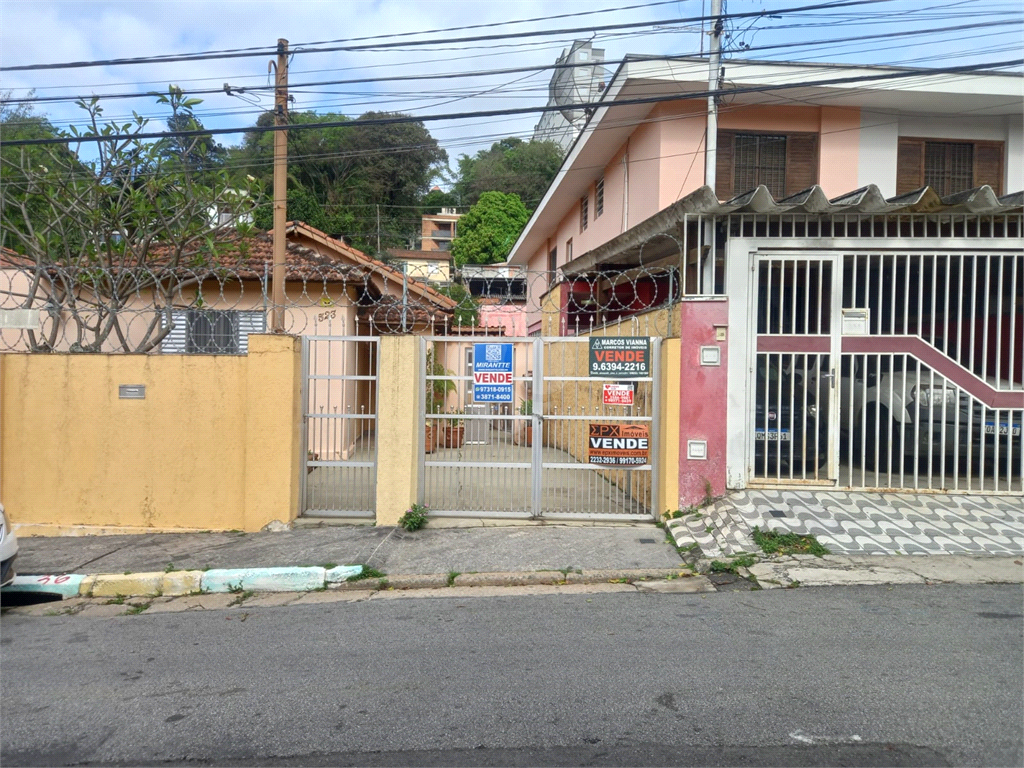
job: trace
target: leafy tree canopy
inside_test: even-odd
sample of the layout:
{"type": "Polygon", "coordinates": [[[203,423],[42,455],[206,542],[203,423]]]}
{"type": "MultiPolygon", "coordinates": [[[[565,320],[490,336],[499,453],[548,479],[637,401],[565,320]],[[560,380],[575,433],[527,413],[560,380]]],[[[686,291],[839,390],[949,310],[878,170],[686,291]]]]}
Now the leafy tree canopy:
{"type": "Polygon", "coordinates": [[[458,179],[455,184],[455,191],[463,205],[474,205],[486,191],[495,191],[518,195],[525,204],[534,205],[538,203],[560,167],[562,160],[562,149],[554,142],[533,141],[525,142],[518,138],[510,137],[495,143],[487,150],[482,150],[474,156],[462,155],[458,162],[458,179]]]}
{"type": "MultiPolygon", "coordinates": [[[[289,117],[292,124],[341,122],[346,124],[333,128],[312,128],[288,133],[290,209],[294,191],[300,190],[319,205],[329,234],[343,235],[361,249],[374,251],[376,246],[378,205],[380,214],[381,248],[409,246],[419,229],[418,207],[441,166],[447,162],[447,155],[421,122],[385,125],[361,125],[359,121],[394,116],[390,113],[368,112],[355,120],[335,113],[293,112],[289,117]]],[[[273,133],[253,133],[246,134],[241,147],[233,153],[242,163],[241,173],[252,173],[270,189],[273,175],[273,133]]],[[[257,119],[257,126],[272,125],[274,116],[268,112],[257,119]]]]}
{"type": "Polygon", "coordinates": [[[504,261],[529,218],[529,213],[518,195],[492,191],[482,193],[476,204],[459,220],[456,237],[452,245],[452,254],[456,265],[494,263],[504,261]]]}

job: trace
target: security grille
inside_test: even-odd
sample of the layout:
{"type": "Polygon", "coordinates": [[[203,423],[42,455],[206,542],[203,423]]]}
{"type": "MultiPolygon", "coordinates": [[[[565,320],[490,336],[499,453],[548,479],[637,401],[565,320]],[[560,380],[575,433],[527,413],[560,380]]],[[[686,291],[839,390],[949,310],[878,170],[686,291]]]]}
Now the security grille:
{"type": "Polygon", "coordinates": [[[652,375],[621,386],[630,390],[631,405],[604,405],[604,380],[588,376],[588,338],[475,338],[429,337],[423,339],[422,356],[426,382],[423,445],[423,502],[433,515],[461,517],[634,520],[649,520],[657,511],[656,491],[657,401],[658,339],[652,339],[652,375]],[[509,344],[513,347],[513,403],[476,403],[471,362],[463,368],[459,361],[471,361],[473,345],[482,342],[509,344]],[[591,463],[590,428],[597,423],[615,429],[622,425],[647,436],[648,461],[628,468],[591,463]]]}
{"type": "Polygon", "coordinates": [[[379,337],[327,336],[303,336],[303,444],[306,448],[301,475],[301,514],[314,517],[372,518],[375,514],[377,438],[377,410],[379,337]]]}
{"type": "Polygon", "coordinates": [[[757,257],[758,301],[751,319],[757,326],[757,351],[749,415],[752,422],[750,476],[753,482],[788,485],[806,483],[856,489],[897,489],[1021,494],[1024,468],[1024,257],[1018,253],[852,253],[815,257],[763,253],[757,257]]]}

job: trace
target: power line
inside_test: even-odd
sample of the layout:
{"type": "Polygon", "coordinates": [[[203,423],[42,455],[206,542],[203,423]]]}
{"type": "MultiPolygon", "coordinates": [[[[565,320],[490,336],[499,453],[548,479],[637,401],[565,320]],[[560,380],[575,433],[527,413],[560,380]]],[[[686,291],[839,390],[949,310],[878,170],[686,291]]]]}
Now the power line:
{"type": "MultiPolygon", "coordinates": [[[[442,40],[436,39],[309,48],[303,48],[299,43],[290,53],[319,53],[343,51],[381,50],[443,44],[448,46],[480,41],[518,39],[529,37],[554,36],[581,33],[594,33],[608,30],[694,23],[703,23],[712,17],[697,16],[670,19],[612,24],[551,30],[540,30],[473,36],[442,40]]],[[[275,53],[277,48],[268,46],[258,50],[246,49],[233,52],[154,56],[47,64],[35,64],[0,67],[0,71],[27,71],[158,63],[266,56],[275,53]]],[[[724,14],[720,17],[723,21],[742,18],[752,18],[825,9],[876,4],[894,0],[841,0],[774,10],[724,14]]]]}
{"type": "Polygon", "coordinates": [[[244,133],[260,133],[283,130],[291,131],[296,130],[389,125],[511,115],[530,114],[576,109],[595,109],[658,103],[666,101],[687,100],[698,98],[772,92],[796,88],[805,88],[855,83],[896,80],[914,77],[975,72],[1024,65],[1024,57],[1004,61],[942,68],[922,69],[827,79],[814,81],[745,87],[662,96],[560,105],[552,105],[414,116],[398,115],[394,117],[308,123],[291,123],[281,126],[254,126],[239,128],[215,128],[185,131],[140,132],[125,134],[92,135],[19,140],[0,142],[0,146],[28,146],[35,145],[97,143],[107,141],[196,137],[244,133]]]}
{"type": "MultiPolygon", "coordinates": [[[[557,63],[531,66],[430,74],[417,74],[316,81],[290,84],[290,90],[328,86],[393,82],[400,82],[496,76],[601,66],[605,67],[618,66],[637,58],[629,56],[620,59],[600,62],[572,63],[557,63]]],[[[1006,25],[1006,21],[989,21],[969,24],[838,38],[754,46],[737,51],[743,53],[791,48],[826,46],[865,41],[965,31],[1006,25]]],[[[5,99],[3,103],[39,103],[88,100],[92,98],[109,99],[127,99],[156,96],[157,92],[141,92],[70,96],[65,95],[36,97],[32,96],[5,99]]],[[[242,93],[255,91],[273,91],[274,85],[259,85],[230,89],[242,93]]],[[[225,93],[225,88],[191,90],[187,93],[192,96],[198,96],[225,93]]],[[[684,58],[693,57],[692,52],[656,57],[660,59],[684,58]]]]}

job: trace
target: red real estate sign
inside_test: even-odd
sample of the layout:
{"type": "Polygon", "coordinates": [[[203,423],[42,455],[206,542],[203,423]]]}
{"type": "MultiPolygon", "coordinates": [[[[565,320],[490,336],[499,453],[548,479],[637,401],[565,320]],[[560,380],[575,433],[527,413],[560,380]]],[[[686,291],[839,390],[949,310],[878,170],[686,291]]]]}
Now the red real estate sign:
{"type": "Polygon", "coordinates": [[[634,403],[634,390],[632,386],[628,384],[618,384],[609,382],[603,384],[603,405],[609,405],[632,406],[634,403]]]}

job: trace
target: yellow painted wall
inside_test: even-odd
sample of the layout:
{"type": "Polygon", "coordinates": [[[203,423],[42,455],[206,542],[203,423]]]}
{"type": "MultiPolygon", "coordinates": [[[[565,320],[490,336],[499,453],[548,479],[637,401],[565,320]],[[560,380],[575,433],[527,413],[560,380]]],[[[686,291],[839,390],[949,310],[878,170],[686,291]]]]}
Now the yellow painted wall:
{"type": "Polygon", "coordinates": [[[20,535],[70,533],[77,529],[214,530],[258,530],[273,520],[289,521],[297,515],[300,465],[300,340],[294,336],[250,336],[248,356],[156,355],[3,355],[0,364],[0,493],[7,512],[20,535]],[[145,384],[145,400],[118,399],[118,385],[145,384]]]}
{"type": "Polygon", "coordinates": [[[379,377],[382,385],[378,397],[378,434],[385,437],[378,441],[377,456],[376,525],[393,526],[417,498],[419,491],[419,453],[423,438],[425,386],[420,361],[420,338],[416,336],[383,336],[380,347],[379,377]]]}

